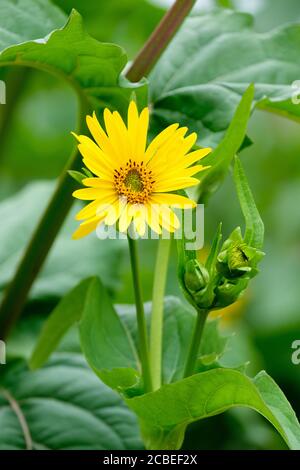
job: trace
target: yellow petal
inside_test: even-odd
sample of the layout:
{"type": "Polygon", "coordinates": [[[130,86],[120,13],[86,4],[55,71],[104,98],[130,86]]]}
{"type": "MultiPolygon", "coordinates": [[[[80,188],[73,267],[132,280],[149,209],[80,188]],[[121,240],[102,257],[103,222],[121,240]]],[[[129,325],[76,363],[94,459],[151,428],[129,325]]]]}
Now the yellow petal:
{"type": "Polygon", "coordinates": [[[128,133],[130,144],[131,158],[137,161],[139,161],[143,158],[145,149],[148,129],[149,116],[149,112],[148,108],[144,108],[140,116],[138,114],[136,103],[133,101],[131,101],[129,106],[128,113],[128,133]]]}
{"type": "Polygon", "coordinates": [[[159,222],[159,217],[158,213],[154,210],[153,211],[152,207],[150,203],[146,208],[147,210],[146,219],[147,223],[151,229],[155,232],[159,234],[163,233],[162,232],[159,222]]]}
{"type": "Polygon", "coordinates": [[[137,132],[137,137],[135,151],[135,156],[137,157],[138,161],[142,160],[144,156],[146,146],[148,129],[149,121],[149,112],[148,108],[144,108],[140,115],[139,120],[139,124],[137,132]]]}
{"type": "Polygon", "coordinates": [[[119,223],[119,228],[120,232],[125,232],[128,228],[130,224],[132,219],[132,215],[129,214],[129,206],[127,203],[123,211],[120,216],[119,223]]]}
{"type": "Polygon", "coordinates": [[[84,161],[87,161],[88,165],[91,166],[97,170],[97,175],[112,179],[113,177],[113,173],[114,167],[112,163],[108,160],[104,154],[91,140],[90,143],[82,143],[78,145],[78,149],[83,157],[84,161]]]}
{"type": "Polygon", "coordinates": [[[145,153],[145,162],[146,162],[151,159],[160,147],[166,142],[170,139],[171,139],[179,125],[180,124],[176,123],[169,126],[156,136],[149,145],[145,153]]]}
{"type": "Polygon", "coordinates": [[[98,216],[90,219],[85,222],[83,222],[73,234],[72,238],[76,240],[81,238],[87,235],[96,229],[98,225],[103,219],[103,217],[98,217],[98,216]]]}
{"type": "Polygon", "coordinates": [[[202,148],[204,149],[199,149],[190,153],[184,157],[183,161],[184,165],[185,169],[186,168],[193,164],[197,162],[209,154],[212,150],[211,148],[202,148]]]}
{"type": "Polygon", "coordinates": [[[160,182],[156,182],[153,187],[153,192],[164,192],[175,191],[179,189],[182,189],[190,187],[199,184],[199,180],[196,178],[188,177],[186,178],[180,178],[167,180],[160,182]]]}
{"type": "Polygon", "coordinates": [[[80,189],[73,192],[73,197],[83,200],[90,200],[101,199],[107,196],[111,196],[116,194],[114,190],[110,189],[89,188],[82,188],[84,189],[80,189]]]}
{"type": "Polygon", "coordinates": [[[193,201],[186,197],[180,195],[174,194],[162,193],[164,194],[153,194],[151,197],[151,201],[155,204],[162,204],[169,205],[174,207],[183,208],[191,208],[196,207],[197,203],[193,201]]]}
{"type": "Polygon", "coordinates": [[[113,158],[111,159],[115,159],[117,156],[115,152],[114,148],[107,135],[101,126],[96,116],[95,112],[94,111],[93,116],[87,116],[86,120],[87,124],[88,127],[93,137],[98,145],[107,156],[113,158]]]}
{"type": "Polygon", "coordinates": [[[101,178],[93,177],[89,177],[82,180],[82,183],[86,186],[94,188],[107,189],[114,189],[114,183],[111,181],[106,180],[101,178]]]}
{"type": "Polygon", "coordinates": [[[82,220],[87,219],[93,216],[99,215],[105,211],[107,212],[111,206],[111,205],[115,203],[116,199],[116,195],[114,193],[113,195],[99,199],[97,199],[94,201],[88,204],[82,209],[78,212],[76,216],[76,220],[82,220]]]}
{"type": "Polygon", "coordinates": [[[145,234],[146,228],[146,207],[142,204],[132,204],[134,205],[130,205],[128,210],[130,215],[132,215],[133,220],[135,228],[138,234],[138,235],[142,236],[145,234]]]}
{"type": "Polygon", "coordinates": [[[126,202],[121,198],[117,198],[119,199],[113,203],[110,207],[107,212],[107,214],[104,222],[105,222],[106,225],[114,225],[119,218],[123,211],[126,205],[126,202]]]}
{"type": "Polygon", "coordinates": [[[170,232],[174,232],[176,230],[180,227],[180,223],[178,218],[175,213],[171,210],[165,205],[154,205],[153,208],[159,215],[160,224],[161,224],[163,228],[170,232]]]}
{"type": "Polygon", "coordinates": [[[189,150],[193,147],[197,140],[197,134],[194,132],[192,133],[184,139],[184,141],[181,146],[180,150],[185,154],[189,152],[189,150]]]}

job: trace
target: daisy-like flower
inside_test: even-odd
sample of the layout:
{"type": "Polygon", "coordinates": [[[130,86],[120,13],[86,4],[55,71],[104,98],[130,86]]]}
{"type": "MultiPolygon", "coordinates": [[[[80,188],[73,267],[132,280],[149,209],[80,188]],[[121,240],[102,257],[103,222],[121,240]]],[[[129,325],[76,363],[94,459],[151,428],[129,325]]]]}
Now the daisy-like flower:
{"type": "Polygon", "coordinates": [[[75,198],[92,201],[77,214],[76,219],[83,222],[73,235],[74,240],[80,238],[95,230],[100,223],[112,225],[118,222],[118,229],[125,233],[132,221],[139,235],[143,236],[147,226],[160,235],[162,228],[173,233],[181,224],[171,207],[191,208],[196,205],[195,201],[172,192],[195,185],[200,182],[194,176],[206,167],[196,163],[210,152],[210,148],[200,149],[190,152],[198,137],[194,132],[186,137],[187,128],[172,124],[155,137],[150,144],[146,146],[149,118],[149,111],[146,107],[139,115],[135,102],[131,101],[128,111],[127,127],[119,113],[104,109],[105,131],[99,123],[95,114],[87,117],[87,125],[94,140],[84,135],[75,136],[79,142],[78,148],[83,157],[83,163],[96,176],[83,179],[86,188],[77,190],[72,194],[75,198]]]}

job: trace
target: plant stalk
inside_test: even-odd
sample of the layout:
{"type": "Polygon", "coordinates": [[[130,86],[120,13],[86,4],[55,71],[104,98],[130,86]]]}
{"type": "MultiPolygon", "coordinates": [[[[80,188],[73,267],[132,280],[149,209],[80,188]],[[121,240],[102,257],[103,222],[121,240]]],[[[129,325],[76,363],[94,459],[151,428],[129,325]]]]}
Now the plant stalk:
{"type": "Polygon", "coordinates": [[[199,350],[204,329],[205,324],[209,311],[207,310],[200,310],[200,308],[197,312],[197,316],[195,325],[192,339],[184,372],[184,377],[188,377],[188,376],[192,375],[195,369],[198,356],[199,350]]]}
{"type": "Polygon", "coordinates": [[[127,78],[134,82],[138,81],[149,73],[157,62],[163,52],[181,25],[183,21],[189,13],[196,2],[196,0],[176,0],[173,5],[163,18],[135,59],[127,73],[127,78]]]}
{"type": "MultiPolygon", "coordinates": [[[[71,195],[76,188],[76,183],[69,175],[67,171],[71,168],[75,170],[80,169],[82,165],[80,156],[77,147],[73,150],[65,169],[59,179],[54,193],[33,235],[19,264],[13,279],[6,289],[0,308],[0,336],[3,340],[7,337],[22,311],[24,305],[31,287],[43,264],[54,241],[72,205],[73,201],[71,195]]],[[[78,129],[83,128],[84,117],[86,113],[87,105],[82,100],[81,105],[78,129]]]]}
{"type": "Polygon", "coordinates": [[[136,311],[138,331],[138,342],[143,378],[144,380],[145,392],[149,392],[152,391],[152,383],[150,370],[149,351],[148,347],[147,330],[141,288],[139,273],[138,260],[137,241],[133,239],[128,236],[128,240],[130,256],[132,274],[134,291],[136,307],[136,311]]]}
{"type": "Polygon", "coordinates": [[[152,301],[152,309],[150,335],[150,358],[152,378],[153,390],[160,388],[162,379],[162,349],[163,327],[164,296],[167,276],[168,265],[171,243],[170,239],[161,239],[159,241],[157,253],[154,277],[152,301]]]}

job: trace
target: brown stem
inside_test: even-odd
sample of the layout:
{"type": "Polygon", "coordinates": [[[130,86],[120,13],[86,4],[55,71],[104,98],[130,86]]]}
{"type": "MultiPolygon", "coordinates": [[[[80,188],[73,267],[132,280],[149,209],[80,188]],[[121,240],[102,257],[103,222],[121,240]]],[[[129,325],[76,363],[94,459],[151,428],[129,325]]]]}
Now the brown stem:
{"type": "Polygon", "coordinates": [[[176,0],[174,4],[171,8],[165,15],[135,59],[127,73],[127,78],[133,82],[136,82],[140,80],[150,72],[169,43],[194,5],[197,0],[176,0]]]}

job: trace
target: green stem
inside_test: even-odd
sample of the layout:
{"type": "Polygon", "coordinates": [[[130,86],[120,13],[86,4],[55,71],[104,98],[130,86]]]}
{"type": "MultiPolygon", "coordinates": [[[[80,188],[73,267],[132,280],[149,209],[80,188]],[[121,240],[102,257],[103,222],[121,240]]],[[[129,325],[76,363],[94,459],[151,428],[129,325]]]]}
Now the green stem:
{"type": "MultiPolygon", "coordinates": [[[[72,153],[64,171],[59,179],[54,193],[32,237],[20,262],[13,279],[6,289],[0,309],[0,338],[5,339],[16,322],[21,313],[29,291],[40,269],[43,264],[52,245],[69,211],[73,201],[71,195],[76,188],[76,183],[68,174],[67,170],[71,168],[76,170],[81,168],[81,158],[76,147],[72,153]]],[[[82,127],[86,110],[85,102],[81,102],[80,121],[78,128],[82,127]]]]}
{"type": "Polygon", "coordinates": [[[209,311],[207,310],[198,310],[197,317],[195,325],[192,339],[186,364],[184,373],[184,377],[187,377],[193,374],[196,364],[198,356],[200,345],[205,324],[209,311]]]}
{"type": "Polygon", "coordinates": [[[162,348],[163,326],[163,318],[164,296],[167,275],[169,256],[170,252],[171,240],[161,238],[159,242],[156,261],[154,277],[152,301],[152,310],[150,336],[150,359],[152,376],[153,390],[160,389],[162,377],[162,348]]]}
{"type": "Polygon", "coordinates": [[[168,11],[163,18],[135,59],[127,73],[127,78],[134,82],[138,81],[149,73],[157,62],[163,52],[181,25],[183,21],[189,13],[196,2],[196,0],[176,0],[173,6],[168,11]]]}
{"type": "Polygon", "coordinates": [[[145,391],[148,392],[152,390],[152,384],[150,371],[149,352],[148,347],[147,330],[143,303],[141,289],[139,274],[138,261],[137,242],[128,236],[129,249],[132,273],[134,291],[136,307],[136,311],[138,331],[138,337],[139,349],[142,371],[143,377],[144,379],[145,391]]]}

